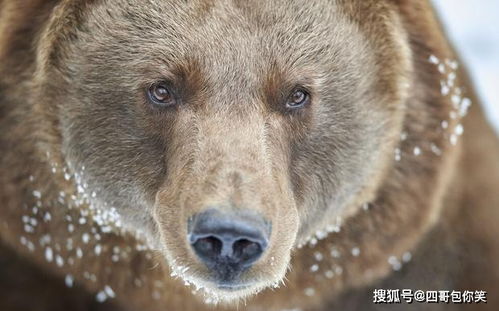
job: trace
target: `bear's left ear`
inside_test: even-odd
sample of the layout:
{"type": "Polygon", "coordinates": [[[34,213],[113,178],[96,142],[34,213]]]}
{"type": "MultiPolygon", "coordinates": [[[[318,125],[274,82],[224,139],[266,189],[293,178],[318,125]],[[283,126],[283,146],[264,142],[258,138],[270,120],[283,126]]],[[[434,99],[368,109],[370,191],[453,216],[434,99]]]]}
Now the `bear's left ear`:
{"type": "Polygon", "coordinates": [[[399,9],[399,11],[403,14],[416,15],[420,15],[426,12],[430,12],[434,11],[433,4],[431,0],[384,0],[388,3],[391,4],[399,9]]]}
{"type": "Polygon", "coordinates": [[[429,4],[429,0],[386,0],[387,2],[396,7],[402,12],[410,12],[418,9],[417,8],[417,7],[426,6],[429,4]]]}
{"type": "Polygon", "coordinates": [[[387,2],[400,6],[403,5],[410,5],[411,3],[418,2],[425,2],[428,0],[417,0],[419,1],[411,0],[387,0],[387,2]]]}

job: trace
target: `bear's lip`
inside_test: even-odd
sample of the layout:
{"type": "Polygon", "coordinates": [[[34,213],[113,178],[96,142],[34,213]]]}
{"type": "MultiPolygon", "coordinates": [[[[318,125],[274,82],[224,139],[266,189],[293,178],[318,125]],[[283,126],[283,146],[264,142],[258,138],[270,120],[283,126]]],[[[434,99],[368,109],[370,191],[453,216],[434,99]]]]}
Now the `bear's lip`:
{"type": "Polygon", "coordinates": [[[221,284],[217,284],[217,288],[220,290],[231,292],[234,292],[247,289],[253,286],[251,285],[253,284],[245,283],[247,284],[242,284],[224,283],[219,283],[221,284]]]}

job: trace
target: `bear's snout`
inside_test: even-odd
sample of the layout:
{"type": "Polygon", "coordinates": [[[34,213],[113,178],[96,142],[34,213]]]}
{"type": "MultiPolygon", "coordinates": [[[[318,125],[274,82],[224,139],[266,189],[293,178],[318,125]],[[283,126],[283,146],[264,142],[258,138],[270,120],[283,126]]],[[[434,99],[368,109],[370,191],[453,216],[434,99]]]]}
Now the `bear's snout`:
{"type": "Polygon", "coordinates": [[[271,232],[271,224],[260,215],[252,210],[240,209],[228,211],[222,211],[215,209],[208,209],[192,217],[188,223],[188,241],[197,256],[211,271],[218,287],[223,288],[233,288],[241,286],[238,282],[238,278],[243,271],[251,267],[261,256],[267,248],[271,232]]]}
{"type": "Polygon", "coordinates": [[[186,110],[179,113],[181,119],[176,125],[184,124],[188,127],[195,123],[194,129],[185,137],[187,131],[179,130],[172,138],[176,146],[170,149],[166,165],[168,169],[163,182],[155,196],[153,215],[159,234],[152,237],[162,244],[162,251],[173,273],[189,284],[225,301],[233,301],[256,293],[282,281],[289,266],[291,253],[299,227],[299,214],[295,203],[286,148],[288,144],[283,124],[266,124],[266,117],[259,109],[247,110],[244,118],[222,111],[198,115],[192,120],[186,110]]]}

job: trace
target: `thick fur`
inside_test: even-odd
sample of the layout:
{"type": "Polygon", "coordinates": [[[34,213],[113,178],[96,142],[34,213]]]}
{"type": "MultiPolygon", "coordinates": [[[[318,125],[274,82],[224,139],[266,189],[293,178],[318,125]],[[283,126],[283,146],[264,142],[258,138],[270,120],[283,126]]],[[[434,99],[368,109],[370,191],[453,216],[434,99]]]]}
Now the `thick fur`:
{"type": "Polygon", "coordinates": [[[428,2],[404,0],[270,1],[0,0],[0,164],[1,310],[232,310],[399,310],[497,309],[499,288],[499,226],[499,143],[483,115],[468,78],[428,2]],[[250,287],[228,293],[212,285],[210,272],[197,260],[187,242],[187,220],[210,205],[222,209],[251,208],[273,222],[269,251],[241,277],[250,287]],[[448,304],[373,305],[372,288],[488,290],[488,303],[469,306],[448,304]],[[144,90],[160,78],[170,81],[180,104],[167,110],[159,110],[148,103],[144,90]],[[296,85],[310,90],[311,104],[301,111],[287,112],[282,104],[296,85]]]}

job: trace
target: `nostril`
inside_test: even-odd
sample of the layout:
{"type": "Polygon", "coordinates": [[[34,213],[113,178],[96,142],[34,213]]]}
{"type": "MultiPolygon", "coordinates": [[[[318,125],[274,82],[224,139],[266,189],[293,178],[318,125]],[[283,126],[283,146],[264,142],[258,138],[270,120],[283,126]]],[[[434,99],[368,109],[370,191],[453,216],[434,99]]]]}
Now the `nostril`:
{"type": "Polygon", "coordinates": [[[235,241],[233,245],[233,249],[234,257],[238,258],[242,263],[246,264],[250,264],[254,262],[263,252],[262,247],[259,243],[255,242],[245,239],[241,239],[236,241],[235,241]]]}
{"type": "Polygon", "coordinates": [[[222,241],[217,238],[213,236],[208,236],[210,237],[201,238],[196,241],[193,245],[193,247],[199,257],[203,258],[214,258],[220,255],[223,245],[222,241]]]}
{"type": "Polygon", "coordinates": [[[249,210],[240,210],[225,212],[213,209],[210,209],[193,216],[188,223],[188,240],[193,250],[199,259],[210,269],[217,273],[219,277],[230,275],[234,276],[239,273],[248,268],[258,260],[266,250],[271,231],[271,224],[265,220],[262,216],[249,210]]]}

